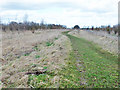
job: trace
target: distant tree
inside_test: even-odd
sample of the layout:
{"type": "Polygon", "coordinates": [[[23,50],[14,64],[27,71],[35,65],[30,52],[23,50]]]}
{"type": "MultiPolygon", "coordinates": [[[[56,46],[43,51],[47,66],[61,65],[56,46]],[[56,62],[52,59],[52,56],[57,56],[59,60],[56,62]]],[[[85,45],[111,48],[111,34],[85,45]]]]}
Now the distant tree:
{"type": "Polygon", "coordinates": [[[5,25],[2,25],[1,23],[0,27],[2,27],[2,30],[5,31],[6,31],[6,29],[5,25]]]}
{"type": "Polygon", "coordinates": [[[75,29],[80,29],[79,25],[75,25],[74,28],[75,29]]]}
{"type": "Polygon", "coordinates": [[[89,30],[89,27],[86,29],[89,30]]]}
{"type": "Polygon", "coordinates": [[[110,25],[108,25],[107,30],[108,34],[110,34],[110,25]]]}
{"type": "Polygon", "coordinates": [[[79,25],[75,25],[73,29],[77,29],[79,34],[80,31],[80,29],[79,25]]]}
{"type": "Polygon", "coordinates": [[[94,26],[92,26],[91,30],[94,30],[94,26]]]}
{"type": "Polygon", "coordinates": [[[119,33],[118,32],[118,25],[117,25],[113,26],[114,35],[115,34],[119,33]]]}
{"type": "Polygon", "coordinates": [[[45,19],[42,19],[40,24],[40,28],[43,29],[47,28],[46,27],[44,20],[45,19]]]}
{"type": "Polygon", "coordinates": [[[9,28],[11,31],[14,30],[18,30],[18,23],[14,21],[12,21],[11,23],[10,21],[9,28]]]}
{"type": "Polygon", "coordinates": [[[23,22],[24,28],[26,31],[27,27],[28,17],[28,14],[25,14],[23,17],[23,22]]]}

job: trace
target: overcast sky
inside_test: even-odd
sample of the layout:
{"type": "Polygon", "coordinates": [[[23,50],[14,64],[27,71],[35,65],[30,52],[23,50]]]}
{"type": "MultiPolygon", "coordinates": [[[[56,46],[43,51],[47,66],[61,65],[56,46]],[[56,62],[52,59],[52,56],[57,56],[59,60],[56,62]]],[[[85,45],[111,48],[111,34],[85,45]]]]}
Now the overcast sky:
{"type": "Polygon", "coordinates": [[[96,26],[107,25],[114,25],[118,23],[118,1],[120,0],[0,0],[0,15],[2,22],[11,21],[21,21],[22,23],[24,15],[27,14],[28,16],[28,21],[34,21],[40,23],[43,18],[45,22],[46,23],[50,23],[66,25],[68,27],[72,27],[77,24],[78,25],[81,27],[88,26],[92,26],[92,25],[96,26]]]}

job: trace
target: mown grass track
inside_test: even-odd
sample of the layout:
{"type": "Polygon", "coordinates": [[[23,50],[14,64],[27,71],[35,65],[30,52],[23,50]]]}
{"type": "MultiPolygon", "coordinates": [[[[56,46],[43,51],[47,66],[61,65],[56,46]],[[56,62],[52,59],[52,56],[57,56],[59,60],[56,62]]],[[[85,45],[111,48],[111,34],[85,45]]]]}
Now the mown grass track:
{"type": "MultiPolygon", "coordinates": [[[[74,53],[74,57],[78,59],[82,62],[82,66],[84,67],[82,70],[84,74],[84,77],[87,81],[87,85],[84,87],[95,88],[117,88],[118,86],[118,57],[109,53],[105,51],[95,44],[91,42],[85,40],[81,38],[78,38],[68,34],[68,32],[64,32],[65,36],[66,34],[70,40],[71,41],[74,53]]],[[[82,73],[81,75],[83,75],[82,73]]]]}
{"type": "Polygon", "coordinates": [[[31,85],[36,88],[42,88],[40,87],[47,88],[53,88],[57,86],[59,88],[117,88],[118,86],[118,60],[117,56],[111,54],[105,51],[95,44],[93,43],[80,38],[78,38],[68,34],[68,32],[64,32],[63,34],[67,36],[70,39],[72,47],[73,48],[68,57],[65,61],[66,61],[66,64],[62,66],[61,70],[56,70],[52,72],[47,71],[45,74],[35,75],[29,76],[29,79],[28,84],[31,85]],[[56,77],[56,80],[54,84],[50,81],[55,77],[56,77]],[[59,77],[59,80],[57,80],[57,77],[59,77]],[[34,80],[35,78],[35,82],[31,82],[34,80]],[[44,82],[41,84],[39,83],[44,82]],[[58,73],[55,73],[56,72],[58,73]]]}

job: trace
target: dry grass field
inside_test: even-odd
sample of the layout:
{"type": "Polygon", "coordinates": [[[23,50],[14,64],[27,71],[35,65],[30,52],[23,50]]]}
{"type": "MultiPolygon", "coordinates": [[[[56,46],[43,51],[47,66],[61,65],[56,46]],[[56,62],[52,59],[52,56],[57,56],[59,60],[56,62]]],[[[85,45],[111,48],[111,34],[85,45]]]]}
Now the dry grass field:
{"type": "Polygon", "coordinates": [[[12,87],[13,84],[15,87],[27,87],[28,75],[26,75],[27,72],[31,72],[35,71],[33,69],[37,70],[40,69],[42,70],[43,68],[47,67],[48,70],[51,71],[59,69],[65,64],[65,58],[66,60],[68,53],[69,55],[69,50],[71,50],[70,43],[67,37],[61,34],[62,31],[56,30],[47,30],[43,31],[37,31],[33,34],[31,31],[17,32],[3,32],[2,35],[3,35],[2,40],[2,58],[0,61],[2,65],[2,77],[1,81],[3,82],[3,87],[12,87]]]}

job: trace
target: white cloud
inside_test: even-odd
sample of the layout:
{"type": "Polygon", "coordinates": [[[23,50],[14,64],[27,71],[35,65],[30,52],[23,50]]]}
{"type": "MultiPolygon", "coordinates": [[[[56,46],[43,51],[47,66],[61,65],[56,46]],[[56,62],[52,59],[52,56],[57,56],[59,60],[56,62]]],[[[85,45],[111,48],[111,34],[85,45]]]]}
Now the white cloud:
{"type": "Polygon", "coordinates": [[[3,21],[7,21],[9,17],[10,20],[16,20],[16,17],[18,21],[22,21],[23,19],[24,14],[26,14],[27,13],[29,17],[29,20],[32,21],[40,22],[42,18],[47,22],[45,23],[51,23],[64,24],[70,27],[75,26],[73,25],[77,24],[81,26],[88,25],[90,26],[93,25],[97,26],[102,25],[108,25],[108,24],[112,25],[117,24],[118,20],[118,1],[120,0],[1,0],[0,3],[0,16],[1,16],[3,21]]]}

